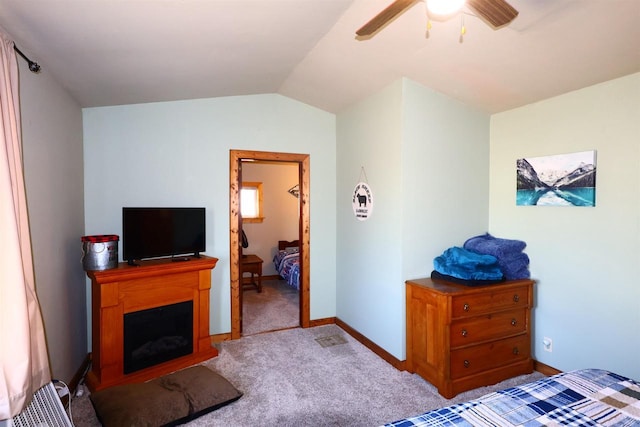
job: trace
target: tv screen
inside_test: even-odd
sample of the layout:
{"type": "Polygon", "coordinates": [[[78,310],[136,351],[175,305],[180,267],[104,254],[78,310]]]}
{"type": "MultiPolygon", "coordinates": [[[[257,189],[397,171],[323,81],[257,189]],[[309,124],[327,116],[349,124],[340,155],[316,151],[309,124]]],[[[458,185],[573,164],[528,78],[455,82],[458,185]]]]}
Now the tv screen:
{"type": "Polygon", "coordinates": [[[192,255],[199,256],[199,252],[205,252],[205,208],[159,208],[123,207],[123,259],[131,264],[134,260],[181,255],[192,255]]]}

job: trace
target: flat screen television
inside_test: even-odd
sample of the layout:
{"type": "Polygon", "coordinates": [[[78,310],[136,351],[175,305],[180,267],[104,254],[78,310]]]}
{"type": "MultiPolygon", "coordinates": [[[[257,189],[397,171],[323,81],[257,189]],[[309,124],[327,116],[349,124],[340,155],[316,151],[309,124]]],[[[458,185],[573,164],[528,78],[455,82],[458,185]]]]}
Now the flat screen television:
{"type": "Polygon", "coordinates": [[[206,250],[205,217],[205,208],[123,207],[122,213],[123,227],[123,259],[130,264],[135,264],[133,261],[151,258],[184,256],[180,260],[185,259],[184,255],[192,255],[196,257],[206,250]]]}

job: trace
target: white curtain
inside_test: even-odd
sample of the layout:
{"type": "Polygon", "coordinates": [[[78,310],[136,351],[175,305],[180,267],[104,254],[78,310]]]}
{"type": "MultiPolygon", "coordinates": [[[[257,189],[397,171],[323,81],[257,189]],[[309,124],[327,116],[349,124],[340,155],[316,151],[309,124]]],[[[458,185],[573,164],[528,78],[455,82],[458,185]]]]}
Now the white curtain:
{"type": "Polygon", "coordinates": [[[34,392],[51,380],[43,324],[34,284],[34,274],[22,162],[22,156],[19,105],[18,68],[13,42],[0,28],[0,232],[0,420],[14,417],[29,403],[34,392]]]}

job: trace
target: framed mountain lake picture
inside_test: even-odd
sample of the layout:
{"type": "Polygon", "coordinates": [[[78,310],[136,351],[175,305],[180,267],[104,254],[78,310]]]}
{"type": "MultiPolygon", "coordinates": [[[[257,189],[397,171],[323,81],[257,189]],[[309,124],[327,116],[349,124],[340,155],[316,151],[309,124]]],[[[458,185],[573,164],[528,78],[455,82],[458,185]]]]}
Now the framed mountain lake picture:
{"type": "Polygon", "coordinates": [[[565,154],[517,159],[517,183],[516,206],[570,206],[595,207],[596,179],[596,151],[588,151],[565,154]]]}

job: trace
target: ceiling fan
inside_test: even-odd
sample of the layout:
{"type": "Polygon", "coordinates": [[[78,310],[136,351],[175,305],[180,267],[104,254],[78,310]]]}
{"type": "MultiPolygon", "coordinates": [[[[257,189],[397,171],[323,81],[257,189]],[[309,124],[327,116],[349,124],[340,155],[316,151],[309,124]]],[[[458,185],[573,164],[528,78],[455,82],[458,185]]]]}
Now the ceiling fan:
{"type": "MultiPolygon", "coordinates": [[[[462,2],[458,10],[465,5],[471,9],[483,20],[489,25],[495,29],[505,26],[518,16],[518,11],[504,0],[467,0],[462,2]]],[[[372,19],[356,31],[357,36],[365,38],[373,36],[379,30],[411,6],[420,0],[396,0],[372,19]]],[[[428,14],[430,6],[429,3],[435,0],[424,0],[427,4],[428,14]]]]}

